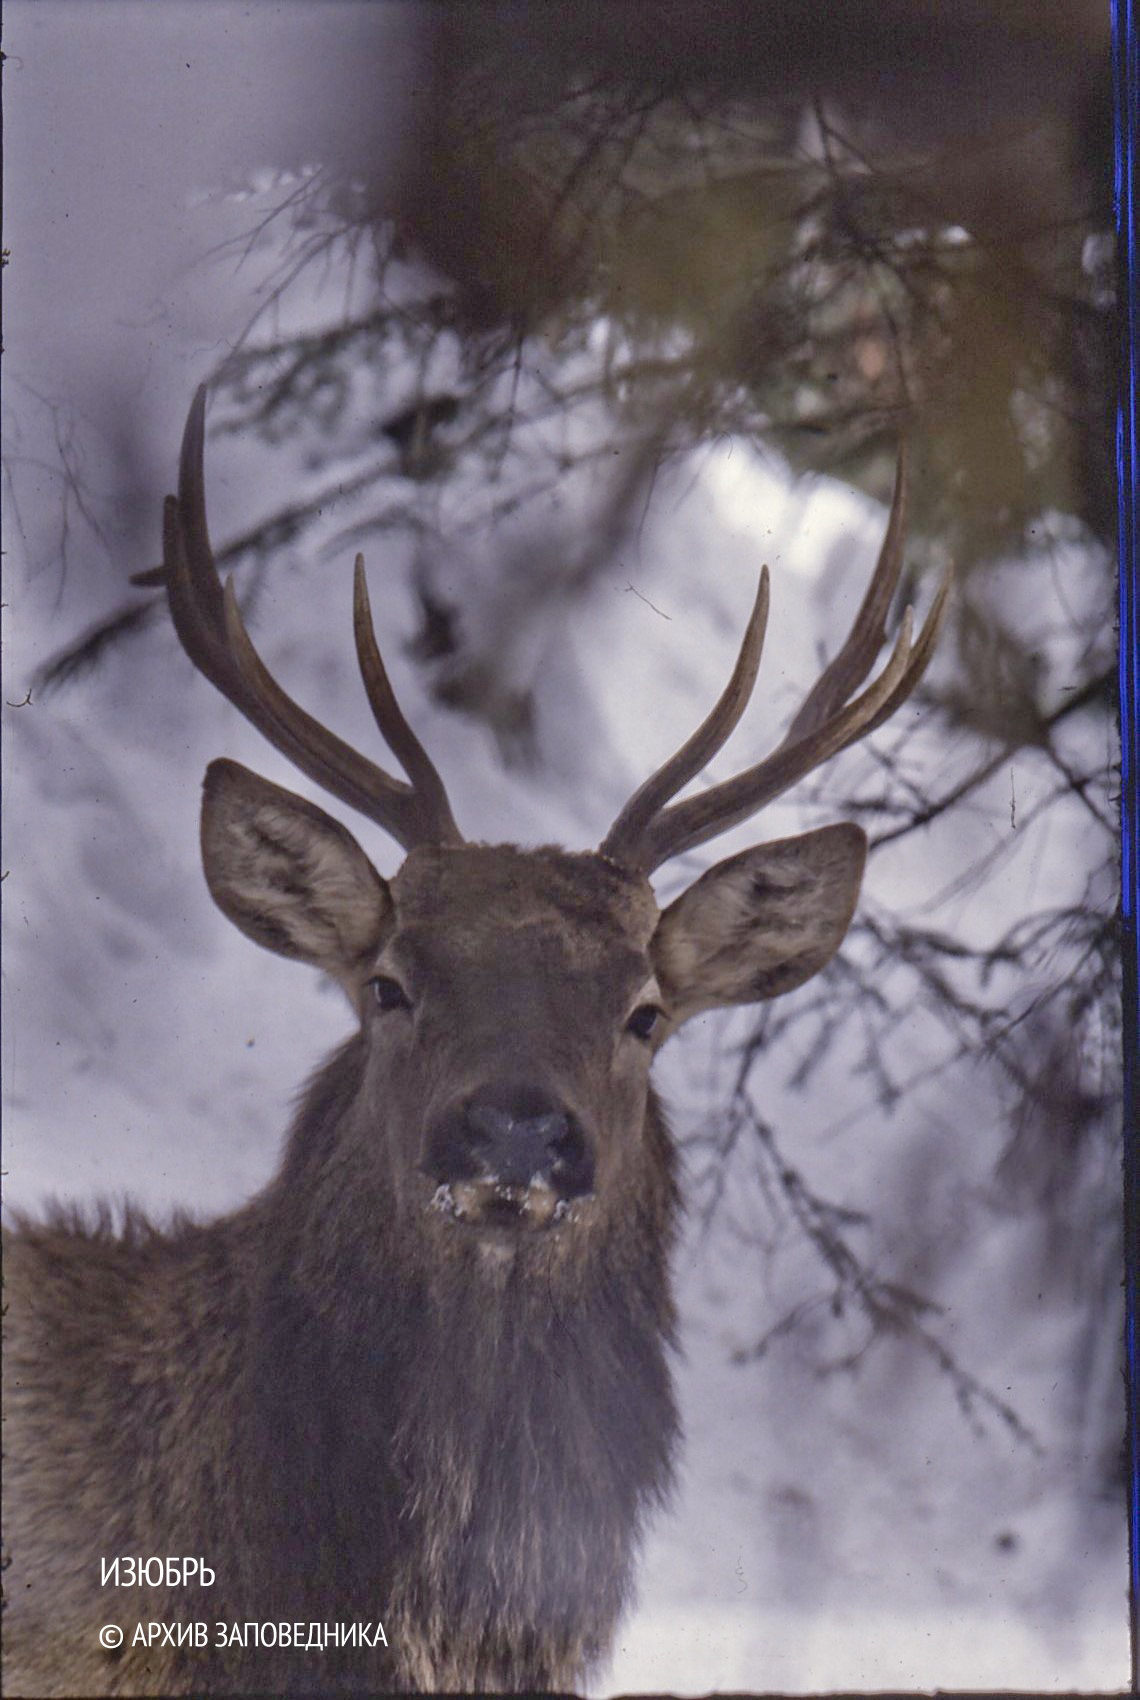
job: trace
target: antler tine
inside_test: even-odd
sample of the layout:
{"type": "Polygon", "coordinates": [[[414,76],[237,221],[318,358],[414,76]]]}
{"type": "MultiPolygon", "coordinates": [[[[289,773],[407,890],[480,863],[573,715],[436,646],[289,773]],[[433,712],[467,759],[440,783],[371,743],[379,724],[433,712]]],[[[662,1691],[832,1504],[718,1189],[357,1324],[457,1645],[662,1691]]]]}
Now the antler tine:
{"type": "Polygon", "coordinates": [[[401,710],[391,685],[375,635],[362,554],[357,553],[354,567],[354,631],[358,660],[367,696],[380,733],[407,773],[415,791],[423,800],[437,824],[436,842],[460,843],[462,839],[453,819],[445,788],[438,772],[401,710]]]}
{"type": "Polygon", "coordinates": [[[640,849],[638,865],[646,872],[746,820],[811,772],[882,724],[914,690],[931,657],[947,603],[950,581],[947,573],[916,643],[911,648],[912,610],[907,608],[893,654],[880,676],[860,695],[813,731],[794,741],[785,740],[767,758],[734,778],[668,808],[651,822],[640,849]]]}
{"type": "Polygon", "coordinates": [[[666,803],[705,766],[722,747],[738,723],[750,699],[759,672],[769,608],[769,574],[767,566],[762,568],[755,602],[733,673],[724,692],[704,722],[675,755],[651,776],[628,801],[601,846],[600,853],[619,863],[629,860],[653,818],[660,813],[666,803]]]}
{"type": "Polygon", "coordinates": [[[438,775],[425,791],[393,777],[353,749],[306,712],[278,686],[258,656],[242,622],[231,582],[222,592],[207,532],[203,464],[205,387],[195,394],[183,436],[178,497],[168,497],[164,509],[164,569],[171,616],[183,647],[194,664],[278,750],[319,785],[384,828],[407,850],[420,843],[461,842],[438,775]]]}
{"type": "MultiPolygon", "coordinates": [[[[626,806],[602,847],[603,852],[644,873],[742,822],[817,767],[885,722],[913,692],[929,663],[946,610],[951,579],[947,572],[917,640],[912,644],[913,610],[907,609],[889,661],[877,679],[852,701],[852,695],[864,682],[885,639],[885,620],[901,571],[906,514],[907,466],[905,444],[901,449],[888,528],[871,582],[846,642],[804,700],[783,740],[768,757],[734,778],[665,808],[663,802],[699,770],[707,732],[718,719],[742,672],[743,652],[728,690],[700,731],[626,806]]],[[[720,739],[706,741],[718,749],[745,705],[741,700],[720,739]]]]}
{"type": "Polygon", "coordinates": [[[874,573],[847,640],[809,692],[789,728],[784,742],[794,742],[820,725],[845,704],[864,682],[886,639],[886,619],[898,582],[903,559],[907,514],[908,474],[908,451],[905,439],[900,442],[893,495],[888,524],[874,573]]]}
{"type": "Polygon", "coordinates": [[[940,582],[929,612],[908,659],[907,666],[894,691],[849,743],[868,735],[887,722],[909,697],[920,681],[932,657],[945,616],[953,581],[953,569],[947,568],[940,582]]]}

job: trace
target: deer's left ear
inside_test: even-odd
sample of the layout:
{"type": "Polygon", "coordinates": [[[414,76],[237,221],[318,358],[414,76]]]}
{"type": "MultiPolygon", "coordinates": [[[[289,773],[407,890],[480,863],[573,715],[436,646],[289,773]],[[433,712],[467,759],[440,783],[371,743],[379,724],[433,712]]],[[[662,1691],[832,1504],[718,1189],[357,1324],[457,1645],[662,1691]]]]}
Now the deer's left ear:
{"type": "Polygon", "coordinates": [[[866,835],[855,824],[843,823],[747,850],[712,867],[662,914],[652,945],[654,963],[674,1025],[706,1008],[762,1001],[798,987],[820,971],[836,952],[850,924],[860,887],[867,849],[866,835]]]}

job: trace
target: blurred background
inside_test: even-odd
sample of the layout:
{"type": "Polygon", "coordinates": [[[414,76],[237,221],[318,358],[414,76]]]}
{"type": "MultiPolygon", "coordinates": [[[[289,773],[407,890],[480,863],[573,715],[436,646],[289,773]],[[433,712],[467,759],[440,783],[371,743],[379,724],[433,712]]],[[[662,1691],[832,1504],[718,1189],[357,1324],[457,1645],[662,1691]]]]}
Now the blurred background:
{"type": "MultiPolygon", "coordinates": [[[[843,954],[818,981],[766,1007],[693,1023],[657,1065],[684,1157],[688,1226],[677,1264],[686,1445],[675,1505],[649,1532],[639,1598],[599,1689],[1121,1686],[1128,1675],[1124,1522],[1111,432],[1115,385],[1108,11],[1085,0],[851,0],[824,10],[797,0],[644,0],[640,6],[249,4],[10,0],[6,8],[6,245],[4,801],[6,1188],[10,1205],[132,1196],[160,1216],[233,1208],[271,1175],[295,1088],[352,1021],[338,996],[307,971],[254,950],[210,905],[197,859],[197,793],[205,762],[226,753],[300,792],[308,788],[193,670],[178,648],[153,576],[185,411],[198,382],[211,382],[207,467],[212,533],[264,657],[291,693],[366,751],[375,739],[350,650],[351,558],[365,551],[377,624],[400,699],[441,769],[467,837],[596,845],[631,791],[700,721],[730,672],[763,560],[771,565],[773,611],[757,700],[705,782],[754,762],[773,745],[855,614],[881,539],[900,437],[911,445],[911,534],[901,598],[923,613],[947,564],[956,574],[952,613],[928,679],[897,719],[743,829],[661,871],[666,899],[722,854],[833,819],[859,819],[874,844],[863,898],[843,954]]],[[[349,819],[383,873],[398,865],[396,847],[349,819]]]]}

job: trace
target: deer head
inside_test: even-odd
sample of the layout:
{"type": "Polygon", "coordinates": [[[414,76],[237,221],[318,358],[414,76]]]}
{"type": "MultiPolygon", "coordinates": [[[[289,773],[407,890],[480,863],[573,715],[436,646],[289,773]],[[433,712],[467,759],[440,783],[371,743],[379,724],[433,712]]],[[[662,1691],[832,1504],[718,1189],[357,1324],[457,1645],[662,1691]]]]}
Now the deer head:
{"type": "Polygon", "coordinates": [[[407,855],[396,877],[383,880],[349,832],[322,810],[227,759],[212,763],[205,778],[202,855],[209,889],[222,911],[258,945],[319,967],[341,982],[361,1020],[363,1082],[354,1124],[360,1162],[384,1170],[384,1192],[434,1240],[467,1229],[488,1244],[557,1243],[561,1230],[613,1219],[645,1185],[650,1061],[665,1038],[698,1011],[765,1000],[803,984],[838,950],[855,907],[867,850],[863,831],[847,822],[747,850],[713,866],[661,913],[648,878],[661,864],[742,822],[813,769],[884,722],[912,693],[931,657],[949,590],[944,582],[916,642],[908,609],[886,667],[864,686],[885,638],[885,620],[902,564],[907,458],[901,454],[889,525],[871,584],[847,641],[810,692],[780,744],[764,761],[691,797],[675,799],[722,746],[745,710],[760,663],[770,592],[765,568],[731,681],[705,721],[679,751],[638,789],[593,854],[469,844],[461,837],[439,775],[396,703],[374,635],[361,557],[355,562],[354,627],[359,666],[378,729],[408,777],[399,780],[344,743],[283,693],[253,650],[232,587],[220,585],[208,539],[203,478],[204,390],[198,391],[184,432],[178,496],[166,499],[163,570],[180,643],[196,666],[304,774],[393,835],[407,855]]]}

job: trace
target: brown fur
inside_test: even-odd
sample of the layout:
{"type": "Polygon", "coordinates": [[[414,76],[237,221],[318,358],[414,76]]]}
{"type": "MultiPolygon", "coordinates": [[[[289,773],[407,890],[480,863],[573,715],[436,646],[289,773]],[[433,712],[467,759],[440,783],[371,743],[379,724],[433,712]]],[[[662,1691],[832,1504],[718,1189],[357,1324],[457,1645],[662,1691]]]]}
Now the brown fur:
{"type": "Polygon", "coordinates": [[[215,1223],[157,1231],[135,1216],[22,1223],[8,1242],[7,1465],[10,1611],[5,1662],[6,1691],[19,1694],[346,1693],[391,1689],[572,1689],[606,1651],[629,1591],[641,1527],[668,1490],[678,1427],[667,1362],[675,1324],[667,1270],[677,1211],[674,1151],[647,1077],[653,1047],[628,1026],[649,985],[661,993],[663,1035],[695,1008],[754,998],[774,970],[763,905],[776,892],[775,934],[788,938],[796,982],[822,965],[843,936],[862,864],[862,835],[842,827],[733,860],[721,891],[711,874],[660,918],[647,881],[595,857],[475,846],[416,850],[386,885],[341,827],[232,764],[214,764],[207,786],[204,839],[211,889],[229,916],[261,942],[336,972],[362,1016],[360,1031],[319,1070],[301,1100],[277,1178],[246,1207],[215,1223]],[[489,1077],[540,1083],[589,1131],[594,1185],[561,1220],[511,1231],[458,1221],[433,1206],[434,1181],[420,1166],[426,1129],[489,1077]],[[383,1622],[387,1649],[216,1649],[215,1623],[368,1623],[383,1622]],[[100,1560],[118,1555],[200,1556],[217,1576],[213,1588],[101,1589],[100,1560]],[[135,1623],[208,1623],[208,1649],[131,1646],[135,1623]],[[374,976],[398,978],[409,1007],[375,1008],[374,976]],[[98,1627],[119,1622],[127,1637],[120,1653],[100,1649],[98,1627]],[[756,973],[727,973],[730,958],[756,957],[756,973]]]}

